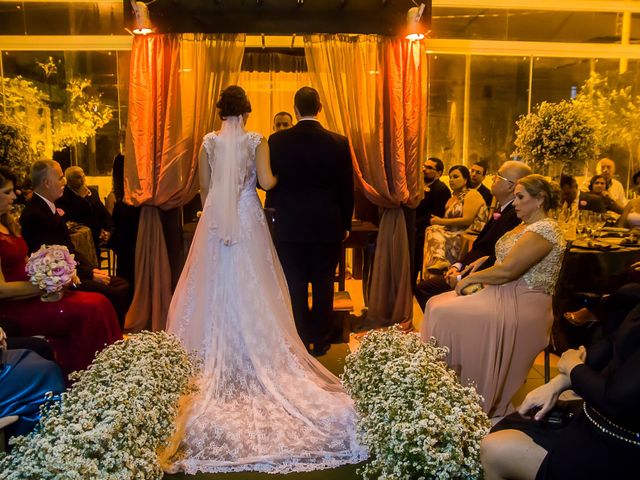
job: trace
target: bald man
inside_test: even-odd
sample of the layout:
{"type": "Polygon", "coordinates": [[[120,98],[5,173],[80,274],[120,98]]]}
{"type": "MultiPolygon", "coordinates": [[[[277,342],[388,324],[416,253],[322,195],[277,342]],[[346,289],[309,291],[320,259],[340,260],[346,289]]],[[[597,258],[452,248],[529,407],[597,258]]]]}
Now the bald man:
{"type": "Polygon", "coordinates": [[[113,222],[111,216],[102,202],[96,189],[87,186],[84,172],[82,168],[77,166],[71,166],[64,171],[66,183],[62,197],[55,201],[56,206],[64,211],[64,221],[72,221],[86,226],[91,229],[97,256],[100,257],[100,244],[107,241],[110,237],[113,230],[113,222]]]}
{"type": "Polygon", "coordinates": [[[502,164],[497,173],[493,175],[491,190],[492,195],[496,198],[497,206],[491,217],[474,242],[472,248],[459,262],[452,265],[444,276],[437,276],[421,282],[416,286],[415,296],[423,311],[429,298],[433,296],[450,290],[454,288],[461,275],[467,274],[474,262],[483,257],[488,257],[479,270],[487,268],[493,265],[495,261],[495,245],[498,239],[521,223],[512,204],[514,199],[514,189],[518,180],[533,173],[529,167],[523,163],[514,161],[507,161],[502,164]]]}
{"type": "Polygon", "coordinates": [[[596,166],[596,172],[604,177],[607,185],[606,191],[613,200],[620,205],[625,206],[628,201],[626,195],[625,190],[621,182],[614,178],[616,167],[615,163],[611,158],[603,157],[598,162],[596,166]]]}

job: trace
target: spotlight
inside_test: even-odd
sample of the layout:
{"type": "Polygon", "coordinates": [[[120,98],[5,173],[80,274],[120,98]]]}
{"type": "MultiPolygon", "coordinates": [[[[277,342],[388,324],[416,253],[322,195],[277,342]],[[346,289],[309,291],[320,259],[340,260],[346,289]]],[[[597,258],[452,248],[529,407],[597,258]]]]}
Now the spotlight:
{"type": "Polygon", "coordinates": [[[407,13],[407,31],[406,38],[413,41],[420,40],[424,39],[425,33],[425,29],[421,19],[425,9],[425,3],[419,4],[421,5],[410,8],[407,13]]]}
{"type": "Polygon", "coordinates": [[[135,27],[133,31],[134,34],[142,35],[146,35],[152,32],[152,25],[150,20],[148,6],[144,2],[131,0],[132,7],[135,15],[135,27]]]}

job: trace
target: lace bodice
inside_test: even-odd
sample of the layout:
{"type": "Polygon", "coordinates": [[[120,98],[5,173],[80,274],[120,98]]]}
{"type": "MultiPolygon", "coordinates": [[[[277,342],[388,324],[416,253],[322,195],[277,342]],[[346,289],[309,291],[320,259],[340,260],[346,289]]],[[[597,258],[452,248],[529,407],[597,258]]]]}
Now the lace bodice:
{"type": "Polygon", "coordinates": [[[523,228],[518,227],[502,236],[496,244],[496,255],[497,263],[502,262],[521,237],[527,232],[533,232],[541,236],[547,240],[553,245],[552,249],[541,261],[534,265],[523,275],[526,283],[530,289],[541,290],[552,295],[559,275],[565,248],[565,242],[560,228],[555,220],[547,218],[528,225],[523,228]]]}
{"type": "MultiPolygon", "coordinates": [[[[256,132],[246,132],[241,141],[240,149],[241,153],[240,159],[243,171],[240,177],[241,183],[239,186],[241,193],[248,192],[254,192],[256,187],[257,179],[255,157],[256,149],[262,138],[262,135],[256,132]]],[[[216,157],[216,141],[218,137],[217,131],[206,134],[203,140],[203,144],[207,152],[207,156],[213,172],[216,157]]]]}

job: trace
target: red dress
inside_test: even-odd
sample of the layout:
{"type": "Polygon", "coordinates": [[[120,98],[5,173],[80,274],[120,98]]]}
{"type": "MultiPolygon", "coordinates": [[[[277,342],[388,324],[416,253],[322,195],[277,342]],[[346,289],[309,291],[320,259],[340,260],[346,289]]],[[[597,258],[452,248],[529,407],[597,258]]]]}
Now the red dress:
{"type": "MultiPolygon", "coordinates": [[[[59,302],[42,302],[38,297],[20,300],[0,300],[0,324],[10,324],[12,333],[17,336],[27,336],[44,335],[52,347],[57,362],[67,376],[72,371],[86,369],[98,351],[123,337],[112,305],[102,294],[69,290],[59,302]]],[[[28,252],[26,243],[22,238],[0,232],[0,261],[5,281],[28,281],[25,271],[26,258],[28,252]]]]}

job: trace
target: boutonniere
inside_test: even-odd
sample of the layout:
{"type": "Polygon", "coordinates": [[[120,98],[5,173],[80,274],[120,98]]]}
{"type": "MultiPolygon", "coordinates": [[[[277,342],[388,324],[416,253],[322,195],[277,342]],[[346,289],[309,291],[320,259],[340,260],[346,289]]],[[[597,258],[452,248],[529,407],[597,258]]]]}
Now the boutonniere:
{"type": "Polygon", "coordinates": [[[585,200],[580,200],[579,202],[580,206],[585,206],[587,205],[587,201],[585,200]]]}
{"type": "Polygon", "coordinates": [[[493,214],[493,219],[496,221],[500,219],[502,215],[501,212],[495,211],[493,214]]]}
{"type": "Polygon", "coordinates": [[[60,208],[56,208],[56,211],[58,215],[62,217],[62,216],[66,215],[65,214],[64,210],[60,208]]]}

